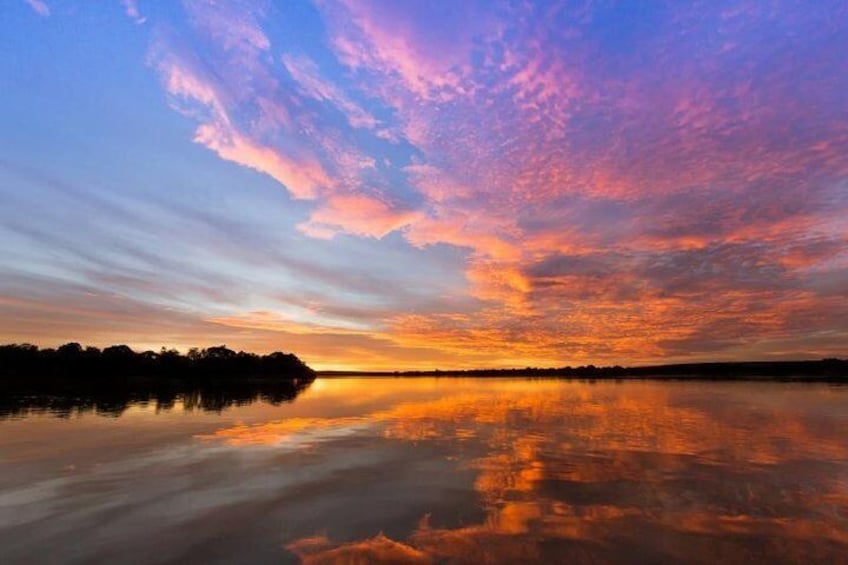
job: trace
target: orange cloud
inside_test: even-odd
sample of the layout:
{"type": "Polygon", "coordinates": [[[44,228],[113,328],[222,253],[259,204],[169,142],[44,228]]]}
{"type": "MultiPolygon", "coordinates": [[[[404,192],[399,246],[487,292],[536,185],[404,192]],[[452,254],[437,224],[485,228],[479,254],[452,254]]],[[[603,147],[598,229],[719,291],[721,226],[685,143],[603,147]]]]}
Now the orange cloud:
{"type": "Polygon", "coordinates": [[[255,311],[246,314],[208,318],[209,322],[235,328],[255,329],[301,335],[341,334],[366,335],[370,333],[369,329],[317,324],[309,322],[300,322],[289,319],[273,312],[263,311],[255,311]]]}
{"type": "Polygon", "coordinates": [[[297,227],[305,234],[320,238],[330,238],[337,233],[341,232],[376,238],[381,238],[391,232],[413,223],[420,216],[417,212],[396,210],[381,199],[363,194],[337,194],[328,197],[321,206],[312,212],[308,221],[297,227]]]}

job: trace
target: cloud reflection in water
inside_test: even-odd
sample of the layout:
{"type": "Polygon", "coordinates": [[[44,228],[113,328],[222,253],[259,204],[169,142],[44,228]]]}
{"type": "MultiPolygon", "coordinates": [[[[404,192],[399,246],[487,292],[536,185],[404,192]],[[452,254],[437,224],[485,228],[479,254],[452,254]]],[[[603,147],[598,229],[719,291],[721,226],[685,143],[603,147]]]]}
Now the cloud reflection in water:
{"type": "MultiPolygon", "coordinates": [[[[306,444],[322,453],[315,440],[331,442],[343,437],[358,437],[364,450],[415,445],[407,454],[413,458],[439,458],[450,463],[448,471],[467,472],[483,519],[471,523],[424,511],[403,535],[389,536],[376,529],[371,536],[338,539],[320,532],[286,542],[285,547],[306,562],[512,562],[528,560],[594,562],[638,557],[650,561],[714,562],[719,561],[828,560],[848,550],[848,447],[842,435],[846,422],[844,390],[771,384],[641,383],[588,385],[550,381],[504,381],[468,382],[444,381],[440,396],[422,401],[402,400],[356,417],[293,419],[224,428],[201,438],[236,447],[306,444]]],[[[370,488],[384,489],[399,507],[415,496],[404,483],[380,474],[383,483],[370,488]]],[[[383,528],[398,532],[404,529],[388,522],[383,528]]],[[[342,519],[357,521],[356,510],[342,519]]]]}

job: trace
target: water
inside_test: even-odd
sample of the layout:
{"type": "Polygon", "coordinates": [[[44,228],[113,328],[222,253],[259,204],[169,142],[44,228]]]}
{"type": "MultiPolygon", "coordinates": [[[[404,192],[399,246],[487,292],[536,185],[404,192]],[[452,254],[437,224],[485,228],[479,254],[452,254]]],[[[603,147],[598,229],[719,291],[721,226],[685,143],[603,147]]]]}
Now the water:
{"type": "Polygon", "coordinates": [[[576,562],[796,563],[848,562],[848,388],[822,384],[670,382],[588,383],[550,380],[321,378],[293,399],[204,403],[194,396],[158,404],[141,400],[119,405],[90,402],[33,402],[33,410],[20,401],[0,422],[0,563],[155,562],[354,562],[476,563],[497,562],[576,562]]]}

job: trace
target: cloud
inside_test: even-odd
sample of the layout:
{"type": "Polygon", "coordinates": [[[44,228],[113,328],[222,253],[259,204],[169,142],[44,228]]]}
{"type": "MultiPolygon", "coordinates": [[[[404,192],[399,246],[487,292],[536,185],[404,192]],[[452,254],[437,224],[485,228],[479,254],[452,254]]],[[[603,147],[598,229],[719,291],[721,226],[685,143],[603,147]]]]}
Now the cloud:
{"type": "Polygon", "coordinates": [[[210,318],[208,321],[230,327],[239,328],[265,330],[302,335],[343,334],[363,335],[368,333],[368,328],[356,328],[337,325],[323,325],[311,322],[300,322],[286,318],[274,312],[262,311],[257,311],[244,314],[210,318]]]}
{"type": "Polygon", "coordinates": [[[199,104],[200,108],[194,107],[183,107],[184,111],[201,121],[195,133],[194,141],[208,147],[222,158],[267,174],[282,184],[297,198],[315,198],[320,188],[330,185],[331,181],[318,161],[307,156],[295,157],[259,142],[241,131],[230,114],[228,97],[209,78],[196,71],[188,64],[172,54],[165,54],[156,64],[168,92],[179,99],[199,104]]]}
{"type": "Polygon", "coordinates": [[[398,81],[403,88],[421,98],[437,100],[450,98],[462,93],[464,75],[468,67],[472,39],[469,35],[481,23],[470,2],[450,7],[431,7],[424,4],[403,8],[391,2],[360,0],[343,0],[320,4],[331,26],[333,47],[343,63],[355,68],[366,68],[398,81]],[[425,27],[420,24],[435,16],[444,16],[438,26],[425,27]]]}
{"type": "Polygon", "coordinates": [[[228,128],[223,124],[204,124],[198,127],[194,140],[214,151],[222,158],[267,174],[282,184],[297,198],[314,198],[322,186],[326,186],[331,182],[317,161],[292,159],[271,147],[261,145],[236,131],[228,128]]]}
{"type": "Polygon", "coordinates": [[[44,17],[48,17],[50,14],[50,10],[47,4],[42,0],[25,0],[30,7],[40,16],[44,17]]]}
{"type": "Polygon", "coordinates": [[[126,15],[136,23],[140,25],[145,23],[148,20],[139,12],[137,0],[121,0],[121,4],[123,5],[126,15]]]}
{"type": "Polygon", "coordinates": [[[297,227],[305,234],[320,238],[330,238],[337,233],[344,232],[363,236],[381,238],[391,232],[413,223],[418,216],[417,212],[396,210],[378,198],[360,194],[342,195],[330,196],[323,205],[311,213],[308,221],[297,227]]]}
{"type": "Polygon", "coordinates": [[[287,71],[298,84],[306,96],[321,101],[328,101],[344,112],[350,125],[355,128],[362,127],[372,129],[379,124],[378,120],[354,102],[335,85],[320,77],[319,70],[316,64],[311,60],[304,56],[283,55],[282,60],[287,71]]]}

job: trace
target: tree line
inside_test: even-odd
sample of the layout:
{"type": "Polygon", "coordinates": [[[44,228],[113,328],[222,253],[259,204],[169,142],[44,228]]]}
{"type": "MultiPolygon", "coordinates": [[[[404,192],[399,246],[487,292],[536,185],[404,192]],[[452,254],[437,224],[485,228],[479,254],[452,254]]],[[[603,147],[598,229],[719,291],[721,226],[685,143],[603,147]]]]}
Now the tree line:
{"type": "Polygon", "coordinates": [[[728,380],[765,379],[848,382],[848,360],[833,358],[811,361],[764,361],[740,362],[689,363],[631,367],[586,365],[575,367],[570,366],[549,368],[530,367],[520,368],[495,369],[442,370],[371,372],[334,371],[320,372],[325,376],[348,376],[364,374],[405,377],[431,376],[460,377],[521,377],[595,379],[643,379],[658,378],[683,379],[728,380]]]}
{"type": "Polygon", "coordinates": [[[96,347],[84,347],[74,341],[54,349],[48,348],[42,349],[32,344],[10,344],[0,346],[0,377],[10,377],[25,378],[30,381],[55,378],[94,379],[126,377],[141,377],[148,378],[165,377],[173,379],[266,377],[300,379],[314,379],[314,371],[292,353],[276,352],[264,355],[232,350],[223,345],[201,349],[192,347],[185,355],[174,349],[162,348],[159,352],[149,351],[137,352],[126,345],[115,345],[101,349],[96,347]]]}

